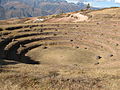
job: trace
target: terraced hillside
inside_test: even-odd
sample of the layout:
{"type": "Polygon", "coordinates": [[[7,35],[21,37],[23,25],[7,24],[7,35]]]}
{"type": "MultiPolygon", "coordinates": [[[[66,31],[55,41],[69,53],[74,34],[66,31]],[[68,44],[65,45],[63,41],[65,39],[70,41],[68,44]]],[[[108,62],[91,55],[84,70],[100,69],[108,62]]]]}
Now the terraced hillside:
{"type": "Polygon", "coordinates": [[[0,25],[0,65],[1,63],[0,72],[0,89],[3,90],[120,90],[120,60],[119,62],[120,55],[120,21],[116,20],[109,20],[105,21],[93,21],[74,23],[36,23],[28,24],[6,25],[0,25]]]}

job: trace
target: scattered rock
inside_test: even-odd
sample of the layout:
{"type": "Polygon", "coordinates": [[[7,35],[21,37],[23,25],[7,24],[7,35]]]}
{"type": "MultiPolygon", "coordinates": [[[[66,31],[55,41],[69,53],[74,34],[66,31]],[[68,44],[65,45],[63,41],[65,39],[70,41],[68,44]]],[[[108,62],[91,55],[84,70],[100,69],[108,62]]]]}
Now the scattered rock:
{"type": "Polygon", "coordinates": [[[93,65],[97,65],[101,63],[97,62],[93,65]]]}
{"type": "Polygon", "coordinates": [[[74,17],[72,14],[71,17],[74,17]]]}
{"type": "Polygon", "coordinates": [[[79,48],[77,45],[75,48],[79,48]]]}
{"type": "Polygon", "coordinates": [[[67,34],[66,32],[65,35],[67,34]]]}
{"type": "Polygon", "coordinates": [[[43,27],[43,25],[40,26],[43,27]]]}
{"type": "Polygon", "coordinates": [[[40,31],[41,32],[43,32],[42,28],[40,31]]]}
{"type": "Polygon", "coordinates": [[[78,66],[78,64],[74,64],[74,66],[78,66]]]}
{"type": "Polygon", "coordinates": [[[44,46],[46,47],[43,47],[43,49],[47,49],[49,47],[44,46]]]}
{"type": "Polygon", "coordinates": [[[12,42],[17,41],[14,39],[12,39],[12,42]]]}
{"type": "Polygon", "coordinates": [[[102,57],[101,56],[97,56],[96,59],[101,59],[102,57]]]}
{"type": "Polygon", "coordinates": [[[58,31],[56,28],[55,31],[58,31]]]}
{"type": "Polygon", "coordinates": [[[110,54],[110,57],[113,57],[113,54],[110,54]]]}
{"type": "Polygon", "coordinates": [[[22,48],[22,45],[20,43],[20,48],[22,48]]]}
{"type": "Polygon", "coordinates": [[[54,34],[54,36],[57,36],[57,34],[54,34]]]}
{"type": "Polygon", "coordinates": [[[100,47],[103,48],[103,46],[100,47]]]}
{"type": "Polygon", "coordinates": [[[32,26],[28,27],[31,29],[32,29],[32,26]]]}
{"type": "Polygon", "coordinates": [[[99,25],[101,23],[97,22],[96,24],[99,25]]]}
{"type": "Polygon", "coordinates": [[[3,31],[2,27],[1,29],[0,27],[0,31],[3,31]]]}
{"type": "Polygon", "coordinates": [[[119,44],[116,44],[116,46],[119,46],[119,44]]]}
{"type": "Polygon", "coordinates": [[[20,48],[25,47],[23,44],[20,44],[20,48]]]}
{"type": "Polygon", "coordinates": [[[79,27],[77,24],[76,27],[79,27]]]}

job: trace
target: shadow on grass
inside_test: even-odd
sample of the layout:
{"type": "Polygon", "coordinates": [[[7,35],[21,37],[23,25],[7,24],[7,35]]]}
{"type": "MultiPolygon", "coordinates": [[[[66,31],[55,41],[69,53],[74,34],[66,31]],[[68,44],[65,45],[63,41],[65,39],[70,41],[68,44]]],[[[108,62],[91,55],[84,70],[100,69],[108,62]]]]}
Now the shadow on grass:
{"type": "Polygon", "coordinates": [[[11,65],[18,64],[18,62],[14,61],[7,60],[5,59],[1,59],[0,57],[0,65],[11,65]]]}
{"type": "Polygon", "coordinates": [[[12,57],[9,56],[11,55],[7,55],[7,57],[3,58],[0,57],[0,65],[12,65],[20,63],[29,64],[34,64],[32,65],[36,64],[40,64],[40,62],[32,60],[30,57],[23,55],[19,55],[15,54],[17,55],[12,55],[12,57]]]}

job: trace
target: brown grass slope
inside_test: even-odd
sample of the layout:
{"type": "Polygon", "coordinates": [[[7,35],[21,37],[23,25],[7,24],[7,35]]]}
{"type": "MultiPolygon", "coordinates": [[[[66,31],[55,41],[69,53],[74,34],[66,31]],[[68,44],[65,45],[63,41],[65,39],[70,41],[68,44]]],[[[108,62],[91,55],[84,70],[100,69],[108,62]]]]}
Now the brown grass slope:
{"type": "MultiPolygon", "coordinates": [[[[120,88],[120,58],[120,30],[119,12],[120,8],[109,8],[111,9],[106,9],[94,11],[89,10],[87,11],[74,12],[66,14],[64,14],[60,17],[56,17],[50,18],[44,22],[37,23],[17,24],[8,24],[2,23],[0,26],[0,90],[119,90],[120,88]],[[51,23],[53,19],[57,21],[58,18],[65,18],[68,14],[72,15],[72,14],[76,15],[76,13],[81,13],[81,14],[89,17],[87,21],[71,22],[67,22],[63,20],[62,22],[51,23]],[[109,17],[109,15],[112,16],[113,17],[109,17]]],[[[6,22],[8,21],[3,21],[6,22]]]]}

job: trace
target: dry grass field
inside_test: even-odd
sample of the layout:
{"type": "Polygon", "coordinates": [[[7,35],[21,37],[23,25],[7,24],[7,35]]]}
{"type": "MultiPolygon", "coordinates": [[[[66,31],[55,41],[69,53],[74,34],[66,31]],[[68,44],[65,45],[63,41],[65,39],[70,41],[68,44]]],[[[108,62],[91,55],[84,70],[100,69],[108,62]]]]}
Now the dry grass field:
{"type": "MultiPolygon", "coordinates": [[[[119,14],[120,8],[111,8],[107,9],[92,11],[85,11],[81,12],[83,15],[88,16],[88,20],[75,22],[68,22],[71,20],[76,21],[77,18],[73,19],[74,15],[72,13],[63,17],[50,18],[44,22],[34,23],[31,22],[27,23],[23,23],[23,21],[15,23],[10,23],[10,21],[5,20],[0,22],[0,81],[0,90],[120,90],[120,19],[119,14]],[[69,20],[63,20],[67,16],[69,20]],[[72,19],[69,18],[72,16],[72,19]],[[51,20],[56,20],[54,21],[51,20]]],[[[20,20],[15,20],[18,21],[20,20]]]]}

